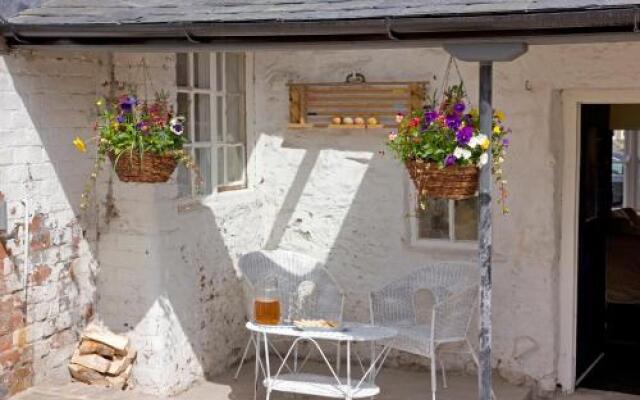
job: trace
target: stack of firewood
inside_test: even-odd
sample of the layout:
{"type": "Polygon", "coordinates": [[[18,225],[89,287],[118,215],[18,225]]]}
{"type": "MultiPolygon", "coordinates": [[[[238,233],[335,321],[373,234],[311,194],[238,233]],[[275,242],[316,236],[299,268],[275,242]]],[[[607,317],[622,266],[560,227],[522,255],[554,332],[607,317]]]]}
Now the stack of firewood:
{"type": "Polygon", "coordinates": [[[89,384],[124,389],[128,386],[134,361],[136,357],[136,352],[130,345],[127,337],[112,333],[108,329],[92,323],[83,334],[79,345],[71,359],[69,369],[72,377],[76,380],[89,384]]]}

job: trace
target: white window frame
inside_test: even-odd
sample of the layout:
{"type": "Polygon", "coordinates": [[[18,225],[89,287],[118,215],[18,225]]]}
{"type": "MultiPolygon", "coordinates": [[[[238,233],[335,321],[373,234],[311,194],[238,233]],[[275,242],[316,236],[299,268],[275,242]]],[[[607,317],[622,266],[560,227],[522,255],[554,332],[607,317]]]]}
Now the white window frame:
{"type": "Polygon", "coordinates": [[[242,52],[244,59],[244,89],[242,93],[234,93],[230,94],[226,92],[226,74],[224,70],[226,64],[223,57],[222,66],[222,80],[223,86],[222,90],[218,90],[216,81],[217,67],[216,57],[218,53],[224,54],[229,52],[209,52],[209,88],[199,88],[195,86],[194,67],[194,53],[208,53],[206,52],[185,52],[179,52],[187,55],[187,86],[179,86],[176,78],[176,102],[178,94],[186,94],[189,98],[189,113],[192,118],[187,118],[189,140],[185,147],[194,160],[196,149],[205,148],[210,148],[212,193],[202,195],[196,192],[194,181],[194,174],[190,174],[191,180],[191,196],[184,194],[185,197],[198,198],[205,198],[229,192],[238,192],[249,188],[248,165],[248,158],[253,151],[252,140],[253,136],[251,118],[253,108],[248,96],[253,92],[253,57],[252,53],[242,52]],[[228,96],[237,96],[243,100],[244,110],[244,143],[228,143],[226,139],[227,119],[222,117],[223,142],[218,142],[217,99],[222,97],[223,105],[222,115],[226,117],[228,96]],[[224,152],[233,147],[240,147],[245,150],[241,152],[243,168],[241,179],[231,182],[226,182],[228,177],[227,162],[224,163],[224,184],[218,183],[218,151],[221,147],[224,152]],[[195,142],[195,94],[209,94],[210,104],[210,140],[195,142]]]}
{"type": "Polygon", "coordinates": [[[436,249],[468,251],[477,251],[478,240],[455,240],[455,200],[448,200],[449,226],[449,239],[435,238],[423,238],[419,237],[419,219],[415,210],[417,195],[413,182],[406,183],[409,187],[407,199],[407,212],[409,223],[409,233],[411,240],[411,246],[416,247],[430,249],[436,249]]]}

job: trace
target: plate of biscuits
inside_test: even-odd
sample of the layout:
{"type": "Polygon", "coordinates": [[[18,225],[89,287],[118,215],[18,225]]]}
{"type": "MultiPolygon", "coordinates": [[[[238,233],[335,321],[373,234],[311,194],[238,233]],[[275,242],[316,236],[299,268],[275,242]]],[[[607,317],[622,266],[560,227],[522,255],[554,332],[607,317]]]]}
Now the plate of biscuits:
{"type": "Polygon", "coordinates": [[[329,320],[323,319],[301,319],[299,320],[294,320],[293,324],[297,329],[305,331],[341,331],[345,329],[337,322],[329,320]]]}

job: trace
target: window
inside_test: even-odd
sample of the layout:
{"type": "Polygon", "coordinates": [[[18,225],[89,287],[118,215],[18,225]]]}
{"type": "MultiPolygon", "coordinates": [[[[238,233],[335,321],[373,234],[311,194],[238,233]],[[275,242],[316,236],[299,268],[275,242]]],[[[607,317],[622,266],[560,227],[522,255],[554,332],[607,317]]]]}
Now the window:
{"type": "Polygon", "coordinates": [[[457,242],[464,241],[473,241],[477,240],[478,219],[478,201],[477,196],[469,199],[455,201],[446,199],[432,198],[427,199],[424,211],[421,207],[416,207],[415,218],[412,218],[413,224],[414,240],[420,241],[425,240],[441,240],[457,242]]]}
{"type": "Polygon", "coordinates": [[[238,189],[246,187],[246,125],[245,80],[245,55],[241,53],[177,53],[176,65],[177,95],[177,113],[187,118],[186,131],[190,142],[185,146],[195,161],[201,178],[199,193],[195,193],[194,174],[183,167],[177,172],[180,195],[207,195],[216,192],[238,189]]]}

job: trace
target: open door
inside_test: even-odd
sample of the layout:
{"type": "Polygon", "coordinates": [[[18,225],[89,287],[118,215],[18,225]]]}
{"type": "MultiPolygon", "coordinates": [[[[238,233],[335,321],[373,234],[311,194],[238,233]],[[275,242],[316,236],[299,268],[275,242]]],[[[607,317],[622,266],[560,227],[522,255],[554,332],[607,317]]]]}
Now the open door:
{"type": "Polygon", "coordinates": [[[610,128],[610,105],[581,105],[581,133],[579,225],[578,250],[578,285],[576,374],[578,385],[601,360],[605,352],[606,324],[606,299],[607,225],[611,208],[612,132],[610,128]]]}

